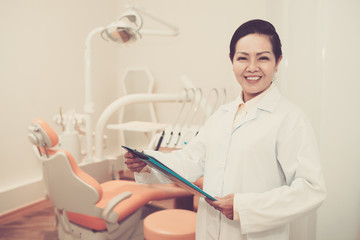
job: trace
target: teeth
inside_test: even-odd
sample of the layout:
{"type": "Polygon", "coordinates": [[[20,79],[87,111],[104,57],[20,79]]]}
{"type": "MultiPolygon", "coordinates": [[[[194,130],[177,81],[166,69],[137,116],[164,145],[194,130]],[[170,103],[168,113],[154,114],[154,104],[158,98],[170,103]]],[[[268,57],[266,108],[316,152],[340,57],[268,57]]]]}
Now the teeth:
{"type": "Polygon", "coordinates": [[[260,79],[260,77],[246,77],[248,80],[255,81],[260,79]]]}

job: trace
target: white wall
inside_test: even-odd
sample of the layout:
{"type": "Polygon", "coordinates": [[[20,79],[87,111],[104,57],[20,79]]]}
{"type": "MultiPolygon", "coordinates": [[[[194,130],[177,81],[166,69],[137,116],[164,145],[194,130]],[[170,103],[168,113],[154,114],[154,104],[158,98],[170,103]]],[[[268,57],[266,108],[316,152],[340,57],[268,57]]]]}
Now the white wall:
{"type": "Polygon", "coordinates": [[[357,58],[360,54],[360,18],[359,14],[360,6],[360,1],[336,1],[332,0],[327,3],[323,9],[324,35],[324,55],[321,96],[321,110],[320,133],[319,138],[328,190],[328,198],[319,213],[318,230],[318,239],[360,239],[360,182],[358,178],[360,167],[360,152],[359,148],[360,138],[360,110],[357,106],[360,102],[360,79],[357,73],[360,65],[357,58]]]}
{"type": "MultiPolygon", "coordinates": [[[[96,120],[100,111],[120,93],[116,86],[126,67],[148,67],[156,79],[156,91],[178,93],[181,88],[180,76],[185,74],[200,87],[227,87],[230,100],[240,91],[233,77],[231,64],[228,58],[228,47],[231,36],[238,25],[251,18],[264,18],[274,23],[283,42],[284,58],[276,79],[283,94],[303,108],[312,121],[319,143],[328,191],[328,198],[318,212],[317,219],[311,219],[307,224],[317,223],[316,240],[360,239],[360,184],[356,176],[360,166],[360,152],[357,147],[360,142],[360,128],[356,126],[360,121],[360,111],[355,104],[360,102],[360,83],[357,75],[360,33],[360,3],[355,0],[311,0],[299,1],[277,0],[236,0],[218,1],[196,0],[171,1],[167,0],[101,1],[13,1],[7,0],[0,2],[0,28],[3,36],[0,40],[0,92],[2,116],[1,120],[2,166],[0,170],[0,200],[1,212],[9,209],[9,199],[3,199],[1,193],[39,178],[41,174],[40,165],[34,158],[26,138],[26,127],[32,118],[41,117],[49,121],[61,105],[65,108],[74,107],[81,112],[83,103],[83,46],[86,35],[91,29],[111,22],[124,8],[125,3],[137,3],[180,27],[180,36],[173,38],[145,37],[134,46],[118,48],[99,39],[94,42],[95,88],[96,120]]],[[[158,114],[161,121],[173,121],[172,116],[165,111],[166,106],[157,106],[158,114]]],[[[314,233],[310,231],[304,239],[314,239],[314,233]]],[[[145,19],[147,27],[159,26],[145,19]]]]}

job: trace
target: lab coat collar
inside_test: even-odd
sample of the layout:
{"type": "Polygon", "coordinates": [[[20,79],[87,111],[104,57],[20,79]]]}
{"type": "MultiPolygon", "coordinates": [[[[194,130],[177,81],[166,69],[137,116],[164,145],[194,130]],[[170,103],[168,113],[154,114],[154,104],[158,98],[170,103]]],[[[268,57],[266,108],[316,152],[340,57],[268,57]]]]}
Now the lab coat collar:
{"type": "Polygon", "coordinates": [[[281,96],[281,95],[276,85],[274,85],[267,93],[267,94],[262,97],[257,106],[257,108],[265,111],[272,112],[273,112],[275,108],[278,101],[280,100],[281,96]]]}
{"type": "MultiPolygon", "coordinates": [[[[281,96],[276,85],[275,85],[269,89],[266,93],[260,100],[257,104],[257,109],[259,109],[270,112],[273,112],[275,108],[277,103],[281,97],[281,96]]],[[[236,99],[228,104],[224,105],[222,108],[223,111],[230,111],[236,109],[236,111],[240,103],[244,103],[240,96],[242,95],[240,94],[236,99]]]]}

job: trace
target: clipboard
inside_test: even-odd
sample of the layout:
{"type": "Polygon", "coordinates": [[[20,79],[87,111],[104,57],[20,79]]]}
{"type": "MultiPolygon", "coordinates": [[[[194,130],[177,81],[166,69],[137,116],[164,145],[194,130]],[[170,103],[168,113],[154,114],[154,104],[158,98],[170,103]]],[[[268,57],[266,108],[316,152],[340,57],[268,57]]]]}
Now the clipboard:
{"type": "Polygon", "coordinates": [[[202,189],[190,182],[169,168],[154,157],[150,155],[140,152],[135,149],[130,148],[125,146],[122,146],[123,148],[131,153],[138,158],[143,161],[149,166],[157,170],[165,176],[176,184],[190,192],[195,195],[202,197],[207,198],[213,201],[216,201],[216,199],[202,190],[202,189]]]}

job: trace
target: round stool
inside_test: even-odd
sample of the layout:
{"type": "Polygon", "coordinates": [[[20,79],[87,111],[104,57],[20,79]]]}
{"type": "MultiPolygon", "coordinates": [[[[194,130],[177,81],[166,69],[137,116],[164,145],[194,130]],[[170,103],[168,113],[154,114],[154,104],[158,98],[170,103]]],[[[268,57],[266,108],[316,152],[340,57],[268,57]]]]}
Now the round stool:
{"type": "Polygon", "coordinates": [[[144,219],[144,236],[146,240],[195,240],[196,218],[196,213],[192,211],[180,209],[169,209],[167,210],[162,210],[151,214],[144,219]]]}

